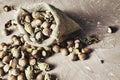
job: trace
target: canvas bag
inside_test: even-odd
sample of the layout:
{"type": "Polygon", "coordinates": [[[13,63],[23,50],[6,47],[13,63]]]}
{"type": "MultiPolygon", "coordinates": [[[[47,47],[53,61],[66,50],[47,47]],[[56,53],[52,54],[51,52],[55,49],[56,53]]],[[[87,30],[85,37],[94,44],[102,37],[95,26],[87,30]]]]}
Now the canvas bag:
{"type": "Polygon", "coordinates": [[[39,47],[43,47],[48,46],[54,43],[62,42],[63,41],[69,37],[68,35],[69,35],[74,32],[80,30],[81,28],[76,22],[71,19],[61,11],[53,6],[49,4],[42,2],[41,3],[37,3],[32,5],[24,5],[22,6],[18,9],[16,19],[17,19],[18,29],[24,36],[23,36],[26,42],[31,45],[39,47]],[[28,36],[26,31],[25,31],[23,27],[20,23],[18,19],[18,18],[22,12],[23,10],[21,9],[24,9],[28,11],[30,13],[34,12],[32,11],[37,11],[46,10],[50,11],[54,17],[54,18],[56,22],[56,26],[52,32],[52,33],[49,38],[45,40],[41,43],[32,42],[29,38],[29,36],[28,36]]]}

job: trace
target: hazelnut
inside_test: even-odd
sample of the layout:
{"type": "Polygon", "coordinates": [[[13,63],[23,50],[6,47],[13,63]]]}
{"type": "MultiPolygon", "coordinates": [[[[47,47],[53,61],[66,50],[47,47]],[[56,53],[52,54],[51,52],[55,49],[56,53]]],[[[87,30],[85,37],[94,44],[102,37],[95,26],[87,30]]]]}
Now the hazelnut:
{"type": "Polygon", "coordinates": [[[43,80],[43,75],[42,74],[38,74],[36,78],[36,80],[43,80]]]}
{"type": "Polygon", "coordinates": [[[24,29],[27,30],[25,31],[31,35],[33,35],[33,31],[32,27],[30,23],[25,23],[24,25],[24,29]]]}
{"type": "Polygon", "coordinates": [[[57,24],[51,24],[50,28],[53,30],[55,29],[56,25],[57,24]]]}
{"type": "Polygon", "coordinates": [[[31,22],[31,26],[34,27],[41,26],[42,22],[41,20],[37,19],[36,19],[31,22]]]}
{"type": "Polygon", "coordinates": [[[69,54],[67,49],[65,48],[61,48],[60,51],[62,55],[67,56],[69,54]]]}
{"type": "Polygon", "coordinates": [[[3,7],[3,11],[7,12],[11,10],[11,7],[7,5],[6,5],[4,6],[3,7]]]}
{"type": "Polygon", "coordinates": [[[38,41],[40,41],[42,37],[42,32],[40,31],[35,34],[35,39],[38,41]]]}
{"type": "Polygon", "coordinates": [[[1,59],[7,55],[7,52],[5,51],[0,51],[0,57],[1,59]]]}
{"type": "Polygon", "coordinates": [[[1,67],[0,70],[0,77],[4,76],[4,74],[5,74],[3,69],[1,67]]]}
{"type": "Polygon", "coordinates": [[[11,50],[12,56],[16,58],[19,58],[21,55],[20,51],[20,47],[14,46],[11,50]]]}
{"type": "Polygon", "coordinates": [[[73,50],[73,47],[69,47],[68,50],[70,52],[74,51],[73,50]]]}
{"type": "Polygon", "coordinates": [[[10,61],[10,65],[12,68],[16,68],[18,63],[17,59],[14,58],[14,59],[10,61]]]}
{"type": "Polygon", "coordinates": [[[74,44],[72,40],[68,40],[67,43],[67,48],[72,47],[73,47],[74,44]]]}
{"type": "Polygon", "coordinates": [[[80,54],[81,53],[79,49],[74,48],[73,51],[75,54],[80,54]]]}
{"type": "Polygon", "coordinates": [[[9,71],[10,67],[7,63],[3,68],[4,72],[7,73],[9,71]]]}
{"type": "Polygon", "coordinates": [[[44,28],[42,32],[44,35],[49,37],[50,36],[52,32],[51,29],[47,28],[44,28]]]}
{"type": "Polygon", "coordinates": [[[20,72],[19,69],[15,68],[11,70],[11,74],[15,76],[19,75],[20,72]]]}
{"type": "Polygon", "coordinates": [[[45,71],[49,71],[50,69],[50,65],[46,63],[41,63],[39,62],[37,63],[40,70],[45,71]]]}
{"type": "Polygon", "coordinates": [[[29,64],[31,65],[35,65],[36,63],[36,59],[32,57],[30,57],[29,60],[29,64]]]}
{"type": "Polygon", "coordinates": [[[25,17],[25,21],[29,23],[31,22],[31,16],[27,15],[25,17]]]}
{"type": "Polygon", "coordinates": [[[49,23],[45,21],[45,22],[42,23],[41,27],[43,28],[47,28],[51,25],[49,23]]]}
{"type": "Polygon", "coordinates": [[[27,80],[25,79],[25,75],[26,74],[22,73],[17,76],[17,80],[27,80]]]}
{"type": "Polygon", "coordinates": [[[0,67],[1,69],[4,65],[4,64],[1,60],[0,62],[0,67]]]}
{"type": "Polygon", "coordinates": [[[77,39],[73,42],[76,43],[80,43],[80,40],[77,39]]]}
{"type": "Polygon", "coordinates": [[[10,75],[9,75],[7,80],[17,80],[16,76],[10,75]]]}
{"type": "Polygon", "coordinates": [[[23,58],[21,58],[20,60],[19,58],[18,64],[23,67],[25,67],[28,63],[27,59],[23,58]]]}
{"type": "Polygon", "coordinates": [[[4,64],[8,64],[10,61],[10,57],[9,56],[5,56],[2,61],[4,64]]]}
{"type": "Polygon", "coordinates": [[[48,57],[49,55],[44,49],[42,52],[42,56],[44,57],[48,57]]]}
{"type": "Polygon", "coordinates": [[[90,53],[90,49],[86,48],[82,48],[81,51],[83,53],[90,53]]]}
{"type": "Polygon", "coordinates": [[[78,54],[78,58],[81,60],[85,60],[87,58],[86,54],[78,54]]]}
{"type": "Polygon", "coordinates": [[[0,45],[0,50],[6,51],[8,46],[5,42],[2,42],[0,45]]]}
{"type": "Polygon", "coordinates": [[[107,32],[109,33],[113,33],[112,28],[110,27],[108,27],[107,32]]]}
{"type": "Polygon", "coordinates": [[[35,11],[33,12],[32,13],[32,17],[35,19],[41,19],[42,21],[43,18],[40,13],[41,12],[35,11]]]}
{"type": "Polygon", "coordinates": [[[59,53],[60,51],[60,47],[58,45],[54,45],[52,48],[52,49],[55,53],[59,53]]]}
{"type": "Polygon", "coordinates": [[[73,53],[71,53],[68,55],[68,59],[72,61],[76,61],[77,59],[77,55],[73,53]]]}

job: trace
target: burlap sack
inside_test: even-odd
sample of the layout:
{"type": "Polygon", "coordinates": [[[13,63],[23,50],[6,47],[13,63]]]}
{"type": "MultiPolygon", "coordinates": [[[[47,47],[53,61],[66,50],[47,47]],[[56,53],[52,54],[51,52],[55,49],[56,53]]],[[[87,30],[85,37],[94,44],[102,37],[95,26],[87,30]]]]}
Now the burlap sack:
{"type": "Polygon", "coordinates": [[[61,11],[53,6],[43,2],[42,2],[40,3],[39,3],[31,5],[24,5],[19,8],[17,12],[17,17],[16,17],[18,25],[18,28],[20,32],[24,35],[24,38],[27,43],[35,46],[42,47],[48,46],[52,44],[57,42],[61,42],[68,38],[69,37],[68,35],[76,31],[81,29],[79,25],[74,21],[67,16],[61,11]],[[49,38],[45,40],[41,43],[32,42],[29,38],[29,36],[28,36],[26,31],[25,31],[23,27],[20,23],[18,19],[18,18],[21,14],[24,8],[26,10],[30,13],[34,12],[32,11],[37,11],[46,10],[50,11],[54,17],[56,22],[56,26],[49,38]]]}

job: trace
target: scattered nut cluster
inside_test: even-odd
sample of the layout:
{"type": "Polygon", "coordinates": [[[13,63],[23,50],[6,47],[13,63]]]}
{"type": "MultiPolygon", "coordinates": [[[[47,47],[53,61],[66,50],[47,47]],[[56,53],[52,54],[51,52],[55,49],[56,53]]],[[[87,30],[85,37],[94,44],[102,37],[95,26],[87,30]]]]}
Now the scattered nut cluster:
{"type": "Polygon", "coordinates": [[[8,44],[4,42],[3,41],[0,45],[0,77],[2,77],[6,75],[8,75],[8,80],[34,80],[32,79],[39,80],[51,80],[51,77],[49,73],[46,73],[46,72],[51,70],[51,68],[49,64],[42,61],[49,56],[50,56],[52,51],[51,51],[50,47],[40,48],[33,46],[30,45],[25,42],[22,36],[12,35],[14,36],[11,36],[12,43],[8,44]]]}
{"type": "Polygon", "coordinates": [[[53,45],[52,49],[54,53],[60,53],[65,56],[68,56],[68,59],[72,61],[75,61],[79,59],[79,60],[83,60],[87,59],[88,54],[92,51],[91,50],[87,48],[84,48],[82,44],[81,40],[77,39],[71,40],[73,39],[69,40],[68,40],[64,42],[59,45],[53,45]]]}
{"type": "Polygon", "coordinates": [[[53,29],[56,27],[56,23],[53,16],[51,12],[47,11],[35,11],[31,13],[27,12],[29,11],[23,10],[23,14],[22,12],[21,16],[18,17],[20,24],[24,26],[25,31],[28,33],[29,37],[32,42],[36,42],[40,43],[44,40],[48,38],[49,38],[52,33],[53,29]]]}

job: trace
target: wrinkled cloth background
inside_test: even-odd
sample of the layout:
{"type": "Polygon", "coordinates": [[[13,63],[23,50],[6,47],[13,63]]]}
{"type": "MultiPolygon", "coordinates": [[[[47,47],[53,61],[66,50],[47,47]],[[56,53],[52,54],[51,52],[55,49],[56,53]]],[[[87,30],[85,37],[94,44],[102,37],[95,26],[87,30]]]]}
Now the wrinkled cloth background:
{"type": "MultiPolygon", "coordinates": [[[[7,5],[14,5],[16,9],[17,8],[21,5],[27,3],[31,4],[36,3],[43,1],[51,4],[55,6],[66,13],[66,14],[78,23],[80,24],[83,29],[83,37],[87,35],[95,34],[96,35],[100,38],[101,41],[99,43],[88,46],[89,47],[94,49],[94,50],[91,54],[89,59],[84,61],[78,61],[72,62],[65,58],[68,58],[59,54],[56,54],[46,60],[46,62],[53,64],[56,67],[49,73],[52,73],[56,75],[59,79],[60,80],[120,80],[120,29],[119,31],[120,25],[120,0],[0,0],[0,32],[2,31],[6,22],[11,19],[14,19],[15,11],[11,11],[7,13],[3,12],[2,11],[2,6],[7,5]],[[115,33],[111,34],[108,34],[107,31],[107,27],[109,26],[113,26],[118,28],[118,29],[115,33]],[[101,64],[100,60],[104,60],[104,64],[101,64]]],[[[10,36],[6,37],[0,34],[0,42],[4,41],[9,42],[10,42],[9,37],[10,39],[10,36]]],[[[20,34],[16,30],[14,34],[20,34]]]]}

